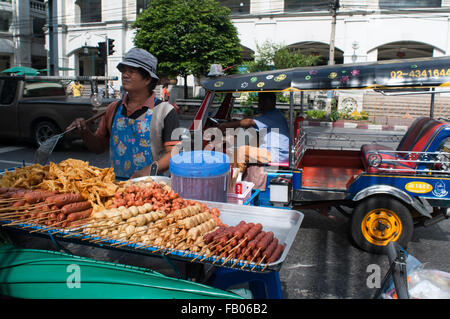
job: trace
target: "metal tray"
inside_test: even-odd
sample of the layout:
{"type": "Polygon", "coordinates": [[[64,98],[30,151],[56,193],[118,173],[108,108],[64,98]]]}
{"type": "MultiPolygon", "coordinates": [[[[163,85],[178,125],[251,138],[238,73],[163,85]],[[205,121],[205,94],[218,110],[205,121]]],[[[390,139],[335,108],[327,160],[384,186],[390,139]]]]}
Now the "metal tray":
{"type": "Polygon", "coordinates": [[[261,263],[262,268],[267,267],[268,270],[279,270],[279,268],[285,260],[294,241],[301,224],[303,220],[304,214],[298,211],[285,209],[253,206],[203,201],[199,201],[206,203],[209,208],[217,207],[220,211],[220,218],[224,224],[232,226],[236,225],[241,221],[256,223],[262,223],[264,231],[272,231],[279,242],[285,246],[284,250],[280,258],[275,262],[267,264],[261,263]]]}
{"type": "MultiPolygon", "coordinates": [[[[239,260],[234,267],[248,271],[279,271],[280,268],[287,256],[302,222],[304,214],[298,211],[285,209],[253,206],[197,200],[204,203],[210,208],[218,208],[220,211],[220,218],[224,224],[231,226],[235,226],[241,221],[256,223],[262,223],[264,231],[272,231],[279,242],[285,246],[283,253],[278,260],[272,263],[262,263],[258,265],[254,262],[248,264],[239,260]]],[[[116,249],[143,254],[150,254],[185,261],[191,261],[196,258],[195,262],[200,263],[213,264],[214,266],[229,267],[233,265],[236,259],[231,259],[224,264],[226,257],[219,258],[215,255],[202,260],[204,256],[199,256],[199,254],[185,250],[178,250],[174,251],[166,250],[162,250],[157,247],[152,247],[140,248],[142,245],[113,240],[106,240],[99,243],[94,243],[90,241],[101,238],[96,236],[66,231],[61,232],[61,229],[45,229],[47,227],[28,224],[23,223],[11,227],[16,228],[21,228],[27,225],[27,231],[43,229],[43,233],[55,239],[86,245],[91,245],[101,247],[107,249],[116,249]],[[124,244],[119,247],[110,246],[117,243],[124,244]]],[[[159,182],[163,181],[170,185],[170,178],[161,176],[153,176],[153,180],[159,182]]],[[[148,177],[141,177],[131,181],[138,181],[146,179],[148,177]]],[[[2,221],[2,224],[9,223],[2,221]]]]}

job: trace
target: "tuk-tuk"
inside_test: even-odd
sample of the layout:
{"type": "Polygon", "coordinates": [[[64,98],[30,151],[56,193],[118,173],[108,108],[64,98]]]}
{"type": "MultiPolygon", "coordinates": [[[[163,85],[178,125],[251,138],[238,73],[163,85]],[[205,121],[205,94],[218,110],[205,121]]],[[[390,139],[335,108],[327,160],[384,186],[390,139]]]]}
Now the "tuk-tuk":
{"type": "Polygon", "coordinates": [[[389,90],[446,87],[450,85],[450,57],[441,57],[325,66],[303,67],[255,73],[213,76],[202,81],[206,94],[190,128],[191,136],[195,136],[224,121],[230,121],[237,96],[245,92],[288,92],[290,97],[288,114],[289,138],[289,161],[285,163],[272,163],[262,164],[267,175],[266,189],[253,191],[252,200],[247,202],[253,205],[296,209],[313,208],[318,210],[333,207],[350,215],[350,234],[356,245],[364,250],[375,253],[383,253],[388,242],[395,241],[405,248],[412,237],[414,226],[419,225],[429,225],[449,217],[450,197],[450,123],[428,117],[416,119],[406,132],[396,149],[380,144],[365,144],[358,150],[309,149],[305,144],[306,135],[302,126],[303,114],[297,114],[294,107],[294,92],[325,90],[389,90]],[[220,96],[220,106],[216,109],[212,106],[220,96]]]}

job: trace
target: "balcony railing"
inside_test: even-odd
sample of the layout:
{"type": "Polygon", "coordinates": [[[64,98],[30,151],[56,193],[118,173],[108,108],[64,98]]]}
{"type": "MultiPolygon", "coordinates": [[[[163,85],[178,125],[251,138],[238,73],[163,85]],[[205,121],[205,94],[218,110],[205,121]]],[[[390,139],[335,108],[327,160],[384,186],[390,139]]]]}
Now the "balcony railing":
{"type": "Polygon", "coordinates": [[[38,11],[44,11],[46,10],[45,5],[45,3],[37,1],[33,1],[31,0],[30,3],[30,9],[38,11]]]}

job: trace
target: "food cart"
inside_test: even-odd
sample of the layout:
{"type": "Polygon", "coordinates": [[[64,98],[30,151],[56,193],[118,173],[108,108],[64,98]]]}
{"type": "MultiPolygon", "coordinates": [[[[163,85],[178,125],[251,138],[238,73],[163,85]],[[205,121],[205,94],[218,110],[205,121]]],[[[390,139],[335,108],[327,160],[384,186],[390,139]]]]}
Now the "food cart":
{"type": "Polygon", "coordinates": [[[118,287],[123,284],[136,286],[133,295],[124,295],[123,291],[106,295],[112,298],[166,298],[170,290],[173,298],[239,298],[239,295],[223,291],[233,285],[247,283],[254,298],[282,298],[281,286],[278,273],[292,245],[304,214],[294,210],[277,214],[278,209],[261,207],[248,211],[241,205],[203,201],[184,200],[170,188],[170,178],[156,177],[117,182],[111,168],[99,169],[79,160],[68,159],[57,164],[25,166],[4,174],[3,180],[28,184],[28,188],[1,187],[0,221],[7,232],[31,237],[37,236],[48,239],[60,250],[64,250],[62,242],[133,254],[137,256],[161,258],[174,269],[178,277],[175,281],[156,272],[147,276],[142,276],[143,268],[131,273],[125,271],[123,265],[106,266],[87,259],[76,259],[66,256],[62,260],[49,252],[19,251],[15,248],[5,248],[0,271],[3,275],[0,284],[2,293],[14,297],[54,298],[56,292],[47,288],[53,286],[64,298],[95,297],[105,297],[101,293],[111,287],[118,287]],[[60,271],[71,264],[81,265],[81,272],[93,275],[81,280],[92,284],[92,290],[83,295],[80,290],[68,290],[64,279],[67,273],[56,275],[52,285],[41,285],[45,279],[37,272],[33,271],[33,276],[22,276],[26,269],[45,269],[44,273],[51,277],[56,268],[60,271]],[[205,286],[186,280],[178,266],[181,262],[185,265],[203,265],[212,269],[212,274],[205,286]],[[244,257],[244,248],[250,241],[250,228],[259,228],[252,235],[270,235],[270,240],[263,246],[252,250],[246,249],[249,254],[244,257]],[[271,242],[282,248],[275,257],[265,251],[271,242]],[[133,205],[118,206],[120,201],[132,195],[135,200],[133,205]],[[223,235],[206,243],[203,238],[212,231],[223,235]],[[248,227],[241,234],[240,240],[235,240],[239,225],[248,227]],[[113,278],[103,281],[107,276],[97,277],[103,270],[112,273],[113,278]],[[137,198],[145,193],[146,204],[138,205],[137,198]],[[38,263],[34,265],[36,254],[41,256],[38,263]],[[90,269],[95,266],[96,271],[84,271],[83,267],[90,269]],[[78,205],[76,213],[68,211],[78,205]],[[219,239],[224,239],[223,246],[219,246],[219,239]],[[103,205],[111,207],[107,209],[96,205],[103,205]],[[21,262],[30,259],[30,264],[21,262]],[[61,266],[53,268],[55,262],[61,266]],[[182,203],[183,207],[174,207],[182,203]]]}
{"type": "Polygon", "coordinates": [[[450,123],[445,120],[436,120],[428,117],[417,119],[405,134],[396,149],[378,144],[365,144],[357,151],[321,149],[307,149],[306,144],[306,134],[302,127],[303,114],[296,114],[294,106],[294,92],[321,90],[372,90],[392,92],[396,90],[420,89],[432,94],[437,92],[429,88],[439,88],[445,91],[450,82],[450,57],[441,57],[325,66],[305,67],[245,74],[219,75],[204,79],[202,84],[206,90],[206,94],[190,128],[193,139],[222,122],[231,120],[235,100],[243,93],[274,92],[290,93],[290,106],[288,112],[289,136],[289,162],[263,164],[268,179],[266,188],[254,192],[250,202],[257,206],[296,209],[308,208],[325,209],[333,207],[350,216],[350,233],[357,246],[370,252],[381,253],[390,241],[396,241],[405,248],[412,236],[414,226],[420,224],[429,225],[447,218],[450,205],[449,152],[450,123]],[[218,98],[221,104],[215,111],[212,106],[218,98]]]}

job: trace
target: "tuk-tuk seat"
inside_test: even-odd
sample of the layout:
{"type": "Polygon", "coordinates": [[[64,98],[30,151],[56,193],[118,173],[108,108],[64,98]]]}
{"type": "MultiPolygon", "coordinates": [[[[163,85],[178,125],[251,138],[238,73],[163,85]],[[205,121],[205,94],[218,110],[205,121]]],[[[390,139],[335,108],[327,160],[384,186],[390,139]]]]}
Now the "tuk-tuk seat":
{"type": "Polygon", "coordinates": [[[388,169],[395,171],[410,173],[414,172],[417,166],[417,162],[409,162],[406,160],[414,160],[417,156],[416,152],[425,152],[433,137],[444,123],[430,118],[418,118],[406,132],[395,151],[389,147],[377,144],[366,144],[361,147],[361,153],[364,166],[367,172],[373,173],[380,172],[379,168],[388,169]],[[381,160],[382,164],[376,167],[370,165],[369,161],[374,159],[373,154],[379,157],[378,161],[381,160]],[[391,162],[395,159],[395,163],[391,162]]]}
{"type": "MultiPolygon", "coordinates": [[[[420,117],[415,120],[410,126],[409,128],[402,138],[398,145],[396,149],[398,151],[407,151],[411,148],[418,136],[422,133],[421,131],[426,129],[427,125],[426,126],[427,122],[433,122],[434,120],[429,117],[420,117]]],[[[391,147],[379,144],[366,144],[361,146],[361,150],[362,154],[363,154],[369,151],[382,150],[393,150],[391,147]]]]}

